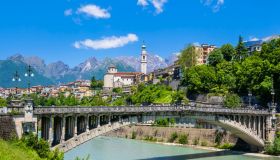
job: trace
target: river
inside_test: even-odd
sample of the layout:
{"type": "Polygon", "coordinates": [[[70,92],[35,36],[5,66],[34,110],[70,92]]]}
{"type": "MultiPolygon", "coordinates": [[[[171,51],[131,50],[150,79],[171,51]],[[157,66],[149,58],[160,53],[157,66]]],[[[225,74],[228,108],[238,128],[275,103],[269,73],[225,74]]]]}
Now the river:
{"type": "Polygon", "coordinates": [[[126,139],[109,137],[105,137],[101,136],[90,141],[73,149],[65,154],[65,160],[73,160],[77,157],[84,158],[90,155],[90,160],[181,160],[192,159],[215,160],[259,160],[263,159],[268,160],[275,160],[279,158],[258,158],[249,156],[245,156],[240,153],[235,153],[228,151],[225,152],[221,151],[210,151],[195,149],[188,147],[173,146],[151,143],[141,141],[126,139]]]}

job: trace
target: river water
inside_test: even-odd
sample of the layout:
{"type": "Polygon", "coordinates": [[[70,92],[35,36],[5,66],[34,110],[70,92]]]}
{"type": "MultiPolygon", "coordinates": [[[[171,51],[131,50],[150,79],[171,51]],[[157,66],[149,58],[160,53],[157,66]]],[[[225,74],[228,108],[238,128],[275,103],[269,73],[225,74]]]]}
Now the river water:
{"type": "MultiPolygon", "coordinates": [[[[103,136],[94,139],[82,145],[81,145],[66,153],[65,154],[65,160],[73,160],[77,157],[84,158],[89,155],[91,160],[183,160],[192,159],[215,160],[260,160],[265,158],[258,158],[249,156],[245,156],[239,153],[215,151],[209,151],[197,149],[189,148],[190,147],[171,146],[146,142],[134,140],[118,138],[108,137],[103,137],[103,136]]],[[[264,160],[277,160],[274,158],[267,158],[264,160]]]]}

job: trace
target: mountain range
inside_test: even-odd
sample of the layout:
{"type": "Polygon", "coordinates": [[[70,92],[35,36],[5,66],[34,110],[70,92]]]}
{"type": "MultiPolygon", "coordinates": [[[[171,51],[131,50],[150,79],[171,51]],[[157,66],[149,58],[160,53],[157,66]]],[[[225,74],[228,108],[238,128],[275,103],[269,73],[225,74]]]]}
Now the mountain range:
{"type": "MultiPolygon", "coordinates": [[[[90,79],[93,75],[97,79],[102,80],[105,73],[106,73],[108,66],[113,65],[117,66],[118,71],[127,72],[140,71],[140,58],[131,56],[122,56],[114,58],[106,58],[99,60],[94,57],[90,57],[83,62],[74,67],[70,67],[62,61],[59,61],[47,64],[45,62],[43,59],[37,56],[31,56],[27,57],[20,54],[16,54],[9,57],[5,60],[0,60],[0,87],[6,88],[15,86],[15,82],[12,82],[11,80],[15,71],[18,70],[22,78],[22,82],[18,83],[19,87],[27,87],[27,79],[24,75],[27,65],[31,65],[33,69],[36,76],[30,79],[32,85],[56,85],[61,83],[65,83],[77,80],[85,79],[83,80],[90,79]]],[[[164,68],[172,64],[177,58],[177,54],[173,54],[169,57],[165,59],[157,55],[148,54],[148,73],[156,69],[164,68]]]]}

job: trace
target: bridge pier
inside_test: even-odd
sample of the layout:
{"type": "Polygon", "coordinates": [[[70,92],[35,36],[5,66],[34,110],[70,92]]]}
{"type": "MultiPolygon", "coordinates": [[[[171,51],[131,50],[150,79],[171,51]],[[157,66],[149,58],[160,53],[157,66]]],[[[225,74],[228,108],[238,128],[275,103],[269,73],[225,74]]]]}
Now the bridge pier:
{"type": "Polygon", "coordinates": [[[86,117],[86,131],[88,134],[89,130],[89,114],[87,114],[86,117]]]}
{"type": "Polygon", "coordinates": [[[49,138],[49,129],[50,121],[49,123],[50,119],[47,117],[41,117],[41,135],[43,136],[41,136],[44,140],[48,140],[49,138]]]}
{"type": "Polygon", "coordinates": [[[55,145],[60,143],[61,142],[62,132],[62,118],[58,116],[57,116],[53,118],[54,123],[53,126],[53,138],[52,145],[55,145]]]}
{"type": "Polygon", "coordinates": [[[72,116],[67,116],[65,119],[66,124],[65,127],[65,140],[67,140],[73,137],[74,137],[74,117],[72,116]]]}
{"type": "Polygon", "coordinates": [[[52,145],[53,139],[53,117],[51,114],[50,117],[49,120],[50,118],[49,125],[49,133],[48,131],[49,135],[49,140],[48,138],[50,145],[52,145]]]}
{"type": "Polygon", "coordinates": [[[65,133],[66,128],[65,130],[66,124],[66,117],[64,116],[62,116],[62,131],[60,141],[60,143],[64,143],[65,141],[66,131],[65,133]]]}

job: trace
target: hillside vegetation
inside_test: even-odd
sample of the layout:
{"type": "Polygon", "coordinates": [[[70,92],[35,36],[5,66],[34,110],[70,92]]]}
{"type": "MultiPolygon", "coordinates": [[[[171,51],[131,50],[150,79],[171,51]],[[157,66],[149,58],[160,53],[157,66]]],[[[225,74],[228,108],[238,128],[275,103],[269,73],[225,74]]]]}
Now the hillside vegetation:
{"type": "Polygon", "coordinates": [[[36,152],[36,151],[30,149],[26,147],[20,146],[14,143],[5,141],[4,140],[0,140],[0,159],[3,160],[41,160],[41,159],[36,152]]]}

